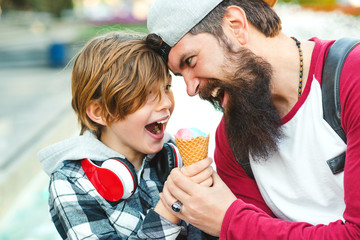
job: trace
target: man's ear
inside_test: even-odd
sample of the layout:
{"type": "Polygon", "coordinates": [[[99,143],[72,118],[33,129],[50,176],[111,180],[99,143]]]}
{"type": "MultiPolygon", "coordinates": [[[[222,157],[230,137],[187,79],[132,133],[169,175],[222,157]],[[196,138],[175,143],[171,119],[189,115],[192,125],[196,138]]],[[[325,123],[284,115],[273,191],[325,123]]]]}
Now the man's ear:
{"type": "Polygon", "coordinates": [[[246,15],[243,9],[237,6],[230,6],[226,9],[222,24],[224,31],[229,37],[237,39],[237,40],[241,45],[245,45],[248,41],[248,33],[249,29],[248,22],[246,16],[246,15]]]}
{"type": "Polygon", "coordinates": [[[104,126],[107,126],[106,122],[103,117],[102,105],[96,100],[92,100],[89,105],[86,109],[86,113],[87,115],[92,121],[104,126]]]}

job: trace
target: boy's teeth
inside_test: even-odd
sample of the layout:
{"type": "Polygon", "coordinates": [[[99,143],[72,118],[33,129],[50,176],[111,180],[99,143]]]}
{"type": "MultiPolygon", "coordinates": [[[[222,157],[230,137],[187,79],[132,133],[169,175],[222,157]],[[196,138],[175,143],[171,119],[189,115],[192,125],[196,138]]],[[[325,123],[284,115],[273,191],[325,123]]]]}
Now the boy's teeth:
{"type": "Polygon", "coordinates": [[[215,96],[216,98],[220,89],[220,87],[215,88],[211,93],[211,96],[215,98],[215,96]]]}
{"type": "Polygon", "coordinates": [[[160,134],[161,132],[161,131],[158,125],[155,125],[154,130],[152,132],[155,134],[160,134]]]}
{"type": "Polygon", "coordinates": [[[163,124],[167,122],[168,121],[168,117],[167,119],[165,119],[156,123],[160,124],[163,124]]]}

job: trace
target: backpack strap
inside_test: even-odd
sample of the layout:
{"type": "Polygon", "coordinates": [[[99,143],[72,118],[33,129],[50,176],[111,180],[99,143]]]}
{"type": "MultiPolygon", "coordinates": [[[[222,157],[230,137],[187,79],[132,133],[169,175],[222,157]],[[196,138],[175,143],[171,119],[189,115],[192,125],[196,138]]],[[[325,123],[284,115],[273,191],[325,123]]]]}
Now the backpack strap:
{"type": "MultiPolygon", "coordinates": [[[[340,77],[343,65],[346,58],[353,48],[360,43],[360,39],[348,38],[342,38],[334,42],[334,43],[329,49],[325,62],[322,73],[321,87],[322,89],[323,115],[324,120],[329,124],[345,143],[347,142],[346,135],[341,125],[341,109],[339,97],[339,93],[340,77]]],[[[333,174],[335,174],[343,171],[345,162],[345,152],[338,156],[327,161],[328,164],[333,174]]]]}
{"type": "Polygon", "coordinates": [[[252,179],[254,179],[254,177],[251,167],[249,158],[245,159],[246,160],[241,161],[237,158],[236,157],[236,161],[241,165],[248,176],[252,179]]]}

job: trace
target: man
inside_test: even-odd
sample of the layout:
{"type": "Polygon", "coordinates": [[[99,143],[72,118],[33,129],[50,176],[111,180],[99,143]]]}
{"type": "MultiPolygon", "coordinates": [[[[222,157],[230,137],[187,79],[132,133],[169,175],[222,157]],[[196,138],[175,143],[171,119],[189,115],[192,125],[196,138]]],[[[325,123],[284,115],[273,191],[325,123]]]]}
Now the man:
{"type": "Polygon", "coordinates": [[[218,127],[216,135],[216,147],[214,156],[218,175],[214,174],[214,185],[207,188],[194,183],[189,178],[199,170],[192,166],[173,170],[165,185],[161,199],[170,210],[173,205],[174,214],[207,232],[225,239],[360,239],[360,192],[357,186],[360,180],[360,73],[357,67],[360,63],[360,45],[354,48],[347,57],[343,67],[340,82],[341,125],[346,134],[347,144],[343,141],[323,118],[322,94],[321,89],[324,60],[333,41],[326,41],[315,38],[302,42],[284,35],[281,31],[281,21],[272,8],[276,0],[199,0],[195,1],[165,0],[156,0],[148,13],[149,44],[162,55],[173,73],[183,76],[190,96],[198,94],[224,112],[224,116],[218,127]],[[340,155],[346,150],[345,171],[333,174],[326,161],[340,155]]]}

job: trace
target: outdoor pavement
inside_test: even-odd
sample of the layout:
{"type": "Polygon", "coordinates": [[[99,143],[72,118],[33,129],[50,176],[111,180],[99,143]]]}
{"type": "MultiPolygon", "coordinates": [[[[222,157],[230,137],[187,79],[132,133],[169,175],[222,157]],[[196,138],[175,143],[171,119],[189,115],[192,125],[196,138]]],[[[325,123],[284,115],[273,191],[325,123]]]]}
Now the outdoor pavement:
{"type": "MultiPolygon", "coordinates": [[[[60,239],[49,217],[47,203],[47,196],[48,176],[42,171],[37,158],[37,152],[42,148],[57,141],[77,135],[79,131],[76,119],[70,105],[71,98],[70,83],[71,68],[50,68],[46,57],[48,53],[47,47],[53,42],[70,42],[82,27],[76,24],[62,23],[50,23],[51,25],[44,25],[41,20],[49,16],[43,15],[33,22],[34,16],[26,18],[26,28],[21,21],[9,23],[0,18],[0,159],[0,240],[35,239],[39,240],[60,239]],[[24,55],[24,60],[18,60],[20,55],[24,55]]],[[[296,36],[300,41],[316,36],[327,39],[335,39],[343,36],[360,37],[360,19],[334,12],[330,13],[314,12],[310,10],[305,10],[293,5],[287,6],[279,4],[276,9],[282,19],[284,32],[290,36],[296,36]]],[[[222,114],[214,110],[212,106],[196,97],[191,98],[187,96],[183,80],[179,77],[173,77],[173,87],[176,103],[175,110],[167,128],[171,134],[175,134],[178,129],[184,127],[198,127],[210,134],[209,156],[213,157],[214,143],[214,135],[216,127],[221,118],[222,114]]]]}
{"type": "Polygon", "coordinates": [[[22,68],[0,70],[1,79],[0,84],[0,110],[0,132],[1,138],[0,147],[1,151],[0,172],[0,217],[0,239],[57,239],[53,236],[46,238],[46,231],[54,232],[53,226],[45,227],[49,222],[47,206],[47,187],[48,177],[41,171],[37,155],[38,150],[52,142],[58,141],[74,134],[77,129],[76,119],[70,108],[70,72],[58,69],[42,68],[22,68]]]}
{"type": "MultiPolygon", "coordinates": [[[[77,128],[77,121],[70,107],[71,96],[70,87],[71,68],[57,67],[50,60],[50,47],[55,44],[62,44],[71,47],[79,31],[84,27],[80,24],[71,24],[55,21],[46,14],[23,13],[19,14],[11,13],[10,16],[0,18],[0,154],[0,239],[59,239],[58,235],[49,218],[47,206],[47,193],[48,177],[42,172],[36,153],[42,148],[52,143],[76,134],[77,128]]],[[[66,62],[76,49],[66,48],[66,62]]]]}

